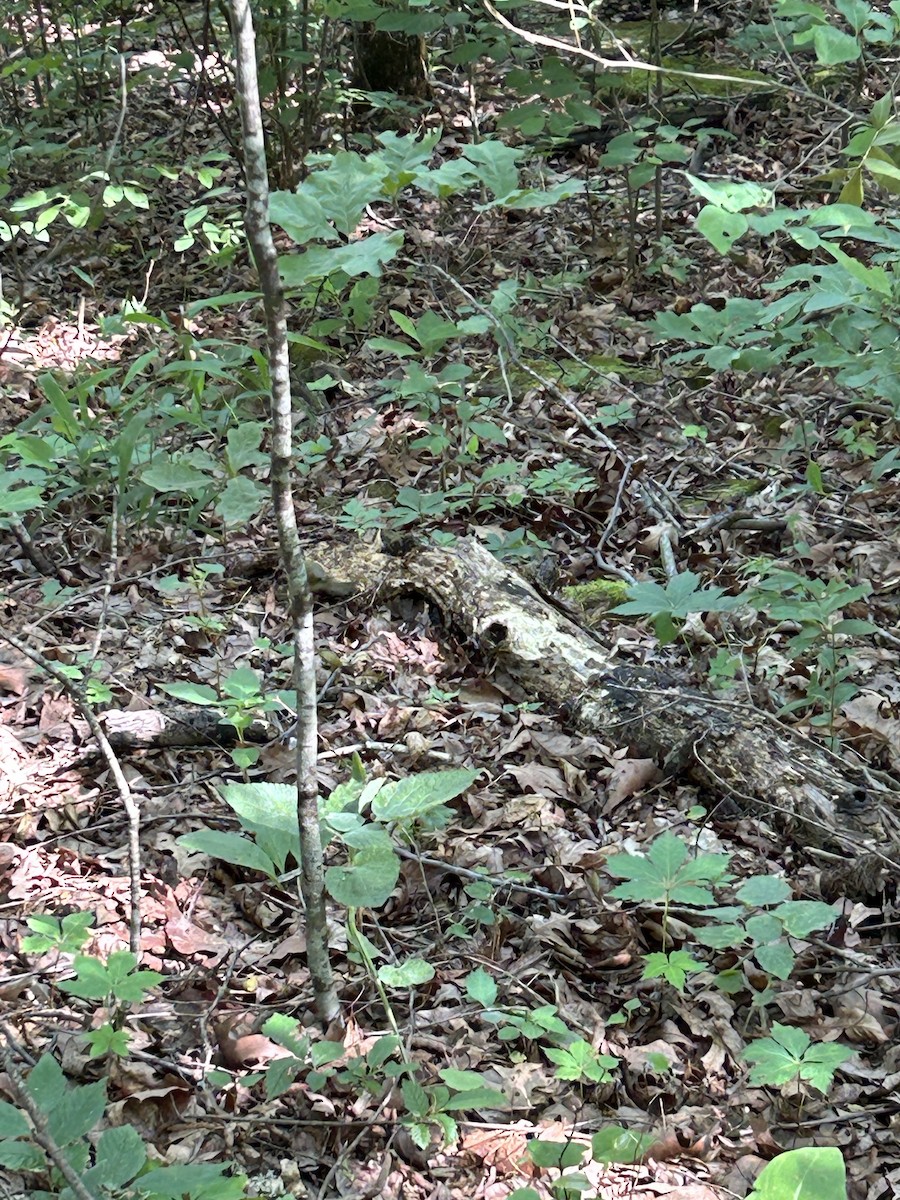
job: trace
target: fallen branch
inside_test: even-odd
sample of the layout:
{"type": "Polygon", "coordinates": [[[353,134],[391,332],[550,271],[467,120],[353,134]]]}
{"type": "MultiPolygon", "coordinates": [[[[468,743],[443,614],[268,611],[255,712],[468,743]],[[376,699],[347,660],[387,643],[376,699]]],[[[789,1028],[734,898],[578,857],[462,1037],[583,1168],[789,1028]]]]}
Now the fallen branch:
{"type": "Polygon", "coordinates": [[[605,741],[629,746],[637,756],[654,758],[664,769],[698,785],[720,802],[737,800],[743,811],[765,813],[782,832],[799,840],[825,864],[839,862],[844,870],[835,882],[840,892],[848,869],[856,874],[856,886],[876,889],[884,868],[898,869],[900,858],[900,793],[883,788],[860,764],[848,763],[763,712],[690,688],[663,671],[614,661],[606,647],[543,598],[521,576],[495,559],[479,542],[466,539],[450,549],[420,549],[397,559],[365,546],[316,549],[316,556],[334,576],[363,589],[374,584],[389,594],[412,592],[424,595],[494,663],[495,670],[525,696],[556,705],[568,723],[605,741]]]}

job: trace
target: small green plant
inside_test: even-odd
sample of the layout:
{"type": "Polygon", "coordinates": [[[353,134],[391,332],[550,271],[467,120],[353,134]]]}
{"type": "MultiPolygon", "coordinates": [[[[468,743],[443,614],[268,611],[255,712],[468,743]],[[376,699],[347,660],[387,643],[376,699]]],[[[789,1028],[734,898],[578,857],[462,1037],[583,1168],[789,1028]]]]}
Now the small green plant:
{"type": "MultiPolygon", "coordinates": [[[[321,806],[323,843],[339,837],[348,853],[347,864],[330,866],[326,873],[326,886],[333,899],[351,909],[381,906],[391,894],[399,876],[399,860],[393,847],[392,832],[401,837],[415,826],[428,830],[440,828],[451,814],[446,804],[470,786],[478,773],[464,769],[417,774],[394,782],[378,779],[367,782],[360,761],[355,761],[352,778],[334,789],[321,806]]],[[[189,849],[198,850],[237,865],[260,871],[274,881],[284,873],[288,857],[299,863],[300,851],[295,789],[285,784],[230,784],[223,789],[223,798],[236,814],[245,832],[236,833],[202,830],[182,836],[178,843],[189,849]]]]}
{"type": "MultiPolygon", "coordinates": [[[[738,905],[720,907],[712,888],[732,883],[726,855],[699,854],[691,859],[682,841],[668,831],[653,841],[646,856],[621,853],[610,856],[606,866],[613,876],[628,880],[612,889],[610,895],[637,903],[663,905],[663,934],[666,939],[671,904],[698,909],[693,935],[698,943],[715,949],[738,949],[776,980],[788,979],[797,959],[789,939],[807,937],[811,931],[828,927],[835,920],[835,907],[816,901],[791,900],[788,885],[776,876],[754,876],[743,881],[734,892],[738,905]]],[[[689,974],[709,969],[709,965],[683,949],[650,953],[646,959],[642,978],[663,978],[682,992],[689,974]]],[[[731,994],[744,989],[747,985],[740,961],[714,977],[719,988],[731,994]]],[[[754,1004],[761,1008],[773,998],[771,989],[756,994],[754,1004]]]]}
{"type": "MultiPolygon", "coordinates": [[[[592,1135],[589,1146],[580,1140],[559,1142],[548,1139],[535,1139],[529,1142],[527,1148],[528,1156],[536,1167],[560,1172],[558,1177],[550,1181],[550,1186],[555,1195],[562,1197],[597,1193],[583,1171],[573,1170],[590,1162],[604,1164],[640,1162],[657,1139],[653,1134],[636,1132],[619,1126],[608,1126],[592,1135]]],[[[526,1186],[511,1193],[507,1200],[540,1200],[540,1193],[526,1186]]]]}
{"type": "MultiPolygon", "coordinates": [[[[826,928],[834,922],[836,915],[834,907],[823,902],[790,899],[790,889],[784,880],[774,876],[763,875],[746,878],[735,891],[738,906],[707,909],[705,915],[715,922],[696,928],[695,935],[701,944],[717,949],[750,947],[743,954],[753,957],[761,969],[778,980],[788,980],[797,962],[790,938],[805,939],[815,930],[826,928]]],[[[731,992],[743,989],[747,985],[739,962],[716,976],[716,983],[722,990],[731,992]]],[[[754,1005],[762,1007],[774,996],[770,987],[754,996],[754,1005]]]]}
{"type": "Polygon", "coordinates": [[[483,1020],[498,1027],[498,1038],[504,1042],[525,1041],[538,1043],[548,1059],[556,1065],[556,1078],[586,1083],[606,1083],[613,1079],[612,1071],[618,1066],[618,1059],[600,1052],[577,1034],[559,1017],[556,1005],[543,1004],[530,1008],[495,1007],[498,993],[497,984],[484,968],[478,968],[466,977],[466,993],[469,998],[483,1007],[483,1020]]]}
{"type": "Polygon", "coordinates": [[[678,637],[678,624],[693,613],[730,611],[740,602],[737,598],[727,596],[723,589],[716,586],[702,587],[699,576],[689,571],[678,575],[661,585],[651,580],[635,584],[628,589],[628,600],[612,609],[613,614],[650,616],[657,637],[662,645],[670,643],[678,637]]]}
{"type": "MultiPolygon", "coordinates": [[[[149,1160],[141,1137],[130,1124],[103,1129],[97,1137],[92,1133],[107,1109],[106,1081],[77,1086],[70,1085],[52,1055],[44,1054],[29,1073],[24,1086],[31,1105],[39,1113],[46,1130],[90,1195],[100,1197],[121,1195],[124,1188],[136,1200],[169,1200],[175,1196],[198,1200],[239,1200],[245,1195],[246,1177],[228,1176],[229,1165],[200,1163],[155,1167],[149,1160]]],[[[48,1200],[73,1195],[58,1168],[34,1138],[30,1115],[6,1101],[0,1102],[0,1160],[5,1168],[34,1173],[46,1181],[47,1187],[29,1188],[30,1200],[48,1200]]]]}
{"type": "MultiPolygon", "coordinates": [[[[222,722],[233,727],[241,741],[248,728],[263,714],[280,708],[279,700],[264,694],[262,682],[257,672],[251,668],[241,667],[232,671],[221,682],[221,695],[208,685],[183,682],[161,685],[162,690],[177,699],[188,703],[210,708],[220,713],[222,722]]],[[[238,766],[249,766],[256,760],[257,754],[255,748],[242,745],[231,754],[238,766]]]]}
{"type": "Polygon", "coordinates": [[[840,1065],[852,1057],[853,1051],[847,1047],[833,1042],[813,1044],[807,1032],[796,1027],[782,1025],[776,1022],[773,1026],[771,1036],[759,1039],[745,1049],[743,1055],[745,1061],[752,1064],[748,1077],[750,1084],[779,1087],[796,1080],[808,1082],[823,1093],[827,1092],[840,1065]]]}
{"type": "Polygon", "coordinates": [[[105,961],[95,956],[78,953],[89,939],[94,919],[91,913],[75,912],[65,916],[61,921],[49,914],[35,914],[26,921],[34,932],[23,939],[22,948],[25,953],[42,955],[54,950],[59,954],[72,954],[74,977],[57,983],[61,991],[80,998],[99,1001],[102,1008],[115,1010],[113,1018],[85,1034],[92,1058],[110,1053],[122,1057],[128,1053],[129,1035],[121,1026],[120,1017],[123,1006],[143,1001],[148,991],[162,982],[163,976],[154,971],[138,970],[136,956],[128,951],[113,951],[105,961]]]}
{"type": "MultiPolygon", "coordinates": [[[[612,855],[607,862],[609,873],[628,881],[613,888],[611,895],[628,900],[663,905],[663,936],[666,943],[669,908],[673,903],[705,907],[715,904],[715,895],[706,885],[724,883],[732,877],[728,873],[729,860],[727,855],[701,854],[689,859],[685,843],[667,831],[652,843],[646,856],[623,853],[612,855]]],[[[663,978],[679,991],[683,991],[687,975],[705,969],[705,964],[695,959],[685,950],[666,950],[647,955],[642,978],[663,978]]]]}
{"type": "Polygon", "coordinates": [[[804,695],[783,705],[779,712],[783,714],[794,712],[808,713],[811,726],[826,728],[833,743],[835,722],[842,706],[856,695],[858,690],[852,679],[855,670],[845,643],[849,637],[864,636],[877,632],[877,626],[865,619],[843,617],[843,610],[869,595],[871,588],[868,583],[852,585],[837,577],[824,582],[783,569],[767,571],[747,595],[748,602],[772,621],[800,628],[788,639],[787,647],[797,661],[813,661],[804,695]]]}

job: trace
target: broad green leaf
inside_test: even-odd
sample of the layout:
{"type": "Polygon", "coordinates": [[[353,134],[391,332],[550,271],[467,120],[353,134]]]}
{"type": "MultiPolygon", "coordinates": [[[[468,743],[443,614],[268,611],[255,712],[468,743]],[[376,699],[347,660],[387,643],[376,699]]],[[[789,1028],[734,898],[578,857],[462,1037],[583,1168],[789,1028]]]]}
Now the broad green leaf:
{"type": "Polygon", "coordinates": [[[183,681],[170,684],[160,684],[161,689],[168,694],[187,703],[207,706],[218,702],[218,697],[215,691],[206,685],[183,681]]]}
{"type": "Polygon", "coordinates": [[[0,1140],[0,1165],[12,1170],[25,1171],[44,1171],[46,1167],[46,1161],[43,1153],[38,1146],[28,1141],[0,1140]]]}
{"type": "Polygon", "coordinates": [[[177,838],[178,844],[188,849],[199,851],[231,864],[259,871],[274,880],[278,875],[278,870],[269,856],[248,838],[236,833],[223,832],[211,830],[202,830],[177,838]]]}
{"type": "Polygon", "coordinates": [[[76,979],[61,981],[58,985],[60,990],[80,997],[103,1000],[111,994],[112,984],[107,967],[96,958],[88,955],[76,955],[73,964],[76,974],[76,979]]]}
{"type": "Polygon", "coordinates": [[[558,1142],[546,1140],[535,1139],[527,1142],[527,1152],[535,1166],[545,1168],[562,1169],[578,1165],[585,1159],[586,1147],[575,1142],[558,1142]]]}
{"type": "Polygon", "coordinates": [[[696,227],[720,254],[727,254],[735,243],[746,233],[750,225],[743,213],[732,213],[713,205],[706,205],[701,211],[696,220],[696,227]]]}
{"type": "Polygon", "coordinates": [[[193,1200],[242,1200],[247,1181],[245,1177],[239,1176],[226,1177],[225,1173],[231,1164],[190,1163],[159,1168],[141,1176],[138,1185],[141,1191],[155,1198],[162,1197],[166,1200],[181,1200],[187,1195],[193,1200]]]}
{"type": "Polygon", "coordinates": [[[592,1137],[592,1160],[599,1163],[638,1163],[656,1139],[653,1134],[641,1133],[616,1126],[610,1126],[599,1131],[592,1137]]]}
{"type": "Polygon", "coordinates": [[[338,236],[327,218],[319,199],[309,189],[305,189],[301,186],[299,192],[275,191],[270,194],[269,203],[269,212],[270,220],[285,230],[295,243],[301,246],[312,240],[333,241],[337,240],[338,236]]]}
{"type": "Polygon", "coordinates": [[[466,994],[468,998],[485,1007],[490,1007],[496,1002],[498,991],[497,984],[489,973],[480,966],[466,977],[466,994]]]}
{"type": "Polygon", "coordinates": [[[84,1180],[90,1191],[92,1184],[100,1184],[107,1189],[119,1189],[134,1179],[146,1161],[146,1152],[142,1138],[132,1126],[124,1125],[105,1129],[98,1140],[96,1152],[95,1166],[85,1174],[84,1180]]]}
{"type": "Polygon", "coordinates": [[[328,868],[325,876],[326,886],[332,898],[348,907],[378,907],[386,901],[393,891],[399,876],[399,861],[389,840],[385,837],[384,842],[372,842],[355,851],[349,865],[340,867],[336,866],[328,868]]]}
{"type": "MultiPolygon", "coordinates": [[[[686,172],[685,176],[695,191],[717,209],[730,213],[738,213],[750,208],[768,208],[772,201],[774,193],[772,188],[749,182],[703,179],[686,172]]],[[[783,226],[784,216],[778,218],[778,227],[783,226]]]]}
{"type": "Polygon", "coordinates": [[[463,155],[476,169],[477,180],[499,201],[513,193],[518,187],[518,165],[523,156],[523,151],[494,140],[478,144],[471,144],[464,147],[463,155]]]}
{"type": "Polygon", "coordinates": [[[409,959],[400,966],[383,965],[377,970],[378,978],[388,987],[406,988],[430,981],[435,975],[434,968],[428,963],[421,959],[409,959]]]}
{"type": "Polygon", "coordinates": [[[479,1087],[458,1092],[445,1101],[442,1107],[444,1111],[467,1111],[486,1108],[504,1108],[508,1106],[508,1099],[498,1090],[483,1085],[479,1087]]]}
{"type": "Polygon", "coordinates": [[[403,234],[399,231],[388,234],[379,233],[336,248],[314,247],[301,255],[279,257],[279,268],[286,287],[300,287],[312,280],[326,278],[341,273],[351,277],[368,274],[380,277],[383,264],[394,258],[402,246],[403,234]]]}
{"type": "Polygon", "coordinates": [[[101,1080],[95,1083],[76,1087],[67,1087],[48,1115],[48,1132],[60,1146],[66,1146],[87,1134],[102,1118],[106,1105],[106,1080],[101,1080]]]}
{"type": "Polygon", "coordinates": [[[857,61],[862,54],[857,38],[831,25],[817,25],[812,31],[812,40],[819,63],[824,66],[828,66],[857,61]]]}
{"type": "Polygon", "coordinates": [[[784,980],[789,978],[796,964],[796,956],[788,943],[782,940],[777,942],[758,946],[753,953],[760,967],[765,971],[779,979],[784,980]]]}
{"type": "Polygon", "coordinates": [[[783,924],[774,914],[766,913],[757,913],[748,917],[745,923],[745,927],[748,935],[752,941],[758,944],[764,944],[773,942],[781,938],[783,931],[783,924]]]}
{"type": "Polygon", "coordinates": [[[90,1047],[90,1058],[96,1058],[110,1054],[120,1057],[125,1057],[128,1053],[132,1035],[125,1029],[116,1029],[108,1023],[84,1034],[85,1040],[90,1047]]]}
{"type": "Polygon", "coordinates": [[[814,930],[826,928],[833,924],[837,916],[834,906],[818,901],[791,901],[775,909],[773,913],[782,923],[786,932],[795,937],[805,937],[814,930]]]}
{"type": "Polygon", "coordinates": [[[259,448],[267,426],[261,422],[246,421],[229,429],[226,444],[226,456],[230,470],[236,473],[248,467],[268,465],[268,455],[262,453],[259,448]]]}
{"type": "Polygon", "coordinates": [[[314,171],[299,187],[297,194],[314,199],[327,220],[334,223],[339,232],[349,236],[355,232],[363,211],[367,205],[380,198],[382,194],[382,169],[377,161],[370,162],[353,152],[341,151],[331,157],[325,170],[314,171]]]}
{"type": "Polygon", "coordinates": [[[756,1180],[749,1200],[846,1200],[846,1169],[841,1151],[836,1147],[805,1147],[780,1154],[763,1168],[756,1180]]]}
{"type": "Polygon", "coordinates": [[[21,1111],[6,1101],[0,1101],[0,1138],[9,1138],[28,1137],[31,1131],[31,1126],[21,1111]]]}
{"type": "Polygon", "coordinates": [[[189,464],[171,460],[164,463],[146,468],[141,474],[140,480],[158,492],[179,492],[198,497],[202,495],[213,483],[213,478],[189,464]]]}
{"type": "Polygon", "coordinates": [[[372,802],[372,811],[377,818],[385,823],[420,818],[464,792],[477,778],[478,772],[464,769],[428,772],[408,776],[398,781],[385,784],[372,802]]]}
{"type": "Polygon", "coordinates": [[[740,885],[735,893],[743,905],[761,907],[772,904],[779,903],[787,899],[791,893],[791,889],[784,879],[771,875],[763,875],[749,878],[740,885]]]}
{"type": "Polygon", "coordinates": [[[441,1068],[438,1073],[447,1086],[455,1091],[464,1091],[484,1087],[484,1079],[478,1072],[451,1068],[441,1068]]]}

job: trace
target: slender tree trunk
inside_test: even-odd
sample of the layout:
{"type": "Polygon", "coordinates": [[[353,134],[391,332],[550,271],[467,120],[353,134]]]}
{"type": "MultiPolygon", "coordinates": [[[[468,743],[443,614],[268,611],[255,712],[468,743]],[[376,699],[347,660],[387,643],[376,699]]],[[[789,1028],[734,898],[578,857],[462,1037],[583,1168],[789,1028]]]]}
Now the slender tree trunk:
{"type": "Polygon", "coordinates": [[[257,74],[255,38],[248,0],[230,0],[236,61],[237,97],[241,116],[247,200],[246,230],[260,280],[266,316],[271,396],[271,488],[283,563],[287,579],[294,647],[293,683],[296,690],[298,715],[297,740],[298,811],[301,849],[301,891],[306,913],[307,957],[319,1016],[324,1026],[339,1017],[340,1005],[335,991],[328,949],[323,857],[318,808],[317,753],[317,703],[312,593],[297,528],[292,491],[292,403],[287,335],[286,306],[278,268],[277,253],[268,219],[268,175],[257,74]]]}

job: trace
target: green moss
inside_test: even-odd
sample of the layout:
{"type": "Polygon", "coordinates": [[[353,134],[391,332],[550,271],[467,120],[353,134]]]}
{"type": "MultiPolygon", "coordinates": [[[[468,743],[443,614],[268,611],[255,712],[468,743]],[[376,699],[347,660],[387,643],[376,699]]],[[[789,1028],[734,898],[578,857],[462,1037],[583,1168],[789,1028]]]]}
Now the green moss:
{"type": "Polygon", "coordinates": [[[584,611],[592,610],[596,615],[597,609],[605,611],[623,602],[627,598],[628,584],[621,580],[597,579],[585,583],[564,587],[560,594],[568,601],[577,605],[584,611]]]}
{"type": "Polygon", "coordinates": [[[734,502],[755,494],[761,490],[764,485],[762,481],[756,479],[738,478],[709,484],[696,493],[696,499],[711,501],[734,502]]]}

